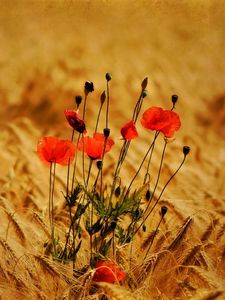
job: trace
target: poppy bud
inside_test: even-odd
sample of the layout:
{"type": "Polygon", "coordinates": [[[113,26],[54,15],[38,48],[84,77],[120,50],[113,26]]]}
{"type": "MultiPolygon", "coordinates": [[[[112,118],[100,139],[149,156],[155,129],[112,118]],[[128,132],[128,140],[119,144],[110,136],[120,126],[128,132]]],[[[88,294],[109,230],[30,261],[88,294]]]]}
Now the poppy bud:
{"type": "Polygon", "coordinates": [[[116,227],[117,223],[114,221],[112,221],[110,225],[110,226],[113,231],[116,227]]]}
{"type": "Polygon", "coordinates": [[[102,168],[102,161],[100,160],[99,159],[96,163],[98,169],[101,170],[102,168]]]}
{"type": "Polygon", "coordinates": [[[126,238],[126,242],[129,243],[130,243],[132,239],[131,236],[129,236],[126,238]]]}
{"type": "Polygon", "coordinates": [[[133,216],[137,219],[139,219],[141,217],[142,211],[141,210],[137,208],[134,212],[133,216]]]}
{"type": "Polygon", "coordinates": [[[94,86],[93,82],[87,81],[86,80],[84,88],[86,93],[93,92],[94,90],[94,86]]]}
{"type": "Polygon", "coordinates": [[[144,90],[142,94],[142,97],[145,98],[148,94],[147,90],[144,90]]]}
{"type": "Polygon", "coordinates": [[[110,129],[109,128],[105,128],[103,131],[105,139],[106,138],[108,138],[110,134],[110,129]]]}
{"type": "Polygon", "coordinates": [[[172,99],[171,99],[174,106],[175,106],[175,105],[178,100],[178,95],[172,95],[172,99]]]}
{"type": "Polygon", "coordinates": [[[82,101],[82,96],[79,95],[75,97],[75,101],[78,108],[81,103],[82,101]]]}
{"type": "Polygon", "coordinates": [[[148,77],[146,77],[142,82],[141,87],[142,85],[142,90],[145,90],[148,84],[148,77]]]}
{"type": "Polygon", "coordinates": [[[101,104],[103,104],[104,103],[106,98],[106,94],[105,91],[103,91],[100,98],[101,104]]]}
{"type": "Polygon", "coordinates": [[[106,73],[105,77],[108,82],[112,79],[112,77],[111,73],[106,73]]]}
{"type": "Polygon", "coordinates": [[[190,147],[188,146],[184,146],[183,148],[183,152],[184,156],[188,155],[190,151],[190,147]]]}
{"type": "Polygon", "coordinates": [[[121,189],[119,185],[115,190],[114,194],[115,194],[116,197],[119,197],[121,192],[121,189]]]}
{"type": "Polygon", "coordinates": [[[151,196],[151,193],[149,189],[148,189],[145,196],[146,200],[149,201],[151,196]]]}
{"type": "Polygon", "coordinates": [[[145,231],[146,233],[146,225],[144,223],[142,227],[144,233],[145,231]]]}
{"type": "Polygon", "coordinates": [[[168,208],[164,206],[162,206],[161,209],[161,213],[163,217],[164,217],[167,212],[168,208]]]}

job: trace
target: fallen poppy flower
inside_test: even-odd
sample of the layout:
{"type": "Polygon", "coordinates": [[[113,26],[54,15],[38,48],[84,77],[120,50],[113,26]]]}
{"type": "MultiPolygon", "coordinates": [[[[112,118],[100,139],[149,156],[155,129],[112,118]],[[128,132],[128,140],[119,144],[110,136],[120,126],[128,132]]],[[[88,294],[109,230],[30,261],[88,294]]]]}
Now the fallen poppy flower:
{"type": "Polygon", "coordinates": [[[37,151],[38,155],[43,161],[49,165],[51,163],[57,163],[63,165],[67,165],[73,160],[75,152],[75,147],[74,143],[69,140],[63,140],[56,137],[52,137],[48,136],[50,137],[42,137],[38,142],[37,147],[37,151]]]}
{"type": "Polygon", "coordinates": [[[124,140],[131,140],[136,138],[137,136],[138,138],[138,133],[137,131],[133,120],[130,121],[124,125],[121,129],[121,134],[124,140]]]}
{"type": "Polygon", "coordinates": [[[106,282],[108,283],[121,282],[125,279],[126,275],[123,271],[121,271],[118,265],[112,262],[107,261],[103,262],[104,261],[98,261],[95,266],[96,268],[96,270],[93,277],[93,281],[98,282],[106,282]]]}
{"type": "Polygon", "coordinates": [[[100,133],[94,133],[92,138],[88,136],[81,139],[80,140],[78,144],[78,150],[83,151],[93,160],[98,159],[102,159],[103,153],[103,152],[106,153],[110,151],[112,146],[114,145],[114,141],[110,138],[107,138],[105,148],[105,152],[104,149],[105,139],[104,134],[100,133]]]}
{"type": "Polygon", "coordinates": [[[67,120],[70,126],[75,130],[80,133],[86,133],[86,129],[85,122],[80,117],[77,112],[76,112],[72,110],[65,110],[64,113],[67,120]]]}
{"type": "Polygon", "coordinates": [[[159,131],[163,133],[165,137],[169,138],[173,136],[174,132],[178,130],[180,128],[181,124],[180,119],[178,114],[170,110],[165,110],[159,107],[151,107],[144,112],[142,116],[141,123],[143,127],[149,129],[159,131]]]}

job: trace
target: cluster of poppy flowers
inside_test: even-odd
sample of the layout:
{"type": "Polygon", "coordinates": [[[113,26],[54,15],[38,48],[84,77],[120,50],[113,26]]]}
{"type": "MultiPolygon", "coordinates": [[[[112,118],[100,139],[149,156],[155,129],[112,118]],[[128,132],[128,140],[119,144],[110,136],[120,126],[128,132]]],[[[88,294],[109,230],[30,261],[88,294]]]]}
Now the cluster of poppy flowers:
{"type": "MultiPolygon", "coordinates": [[[[73,161],[75,150],[75,143],[69,140],[60,139],[56,137],[43,137],[38,141],[37,151],[40,158],[48,164],[53,163],[57,163],[62,165],[66,165],[73,161]]],[[[157,131],[163,133],[165,137],[169,138],[173,136],[175,132],[180,128],[181,124],[180,119],[178,114],[170,110],[165,110],[159,107],[151,107],[142,114],[141,123],[144,128],[157,131]]],[[[93,136],[86,136],[81,138],[78,144],[77,150],[82,151],[93,160],[101,159],[104,154],[110,151],[115,142],[109,137],[106,140],[106,146],[105,143],[105,137],[103,133],[94,133],[93,136]]],[[[76,111],[69,110],[65,110],[65,115],[68,122],[73,129],[82,134],[86,134],[86,128],[85,123],[76,111]]],[[[123,126],[120,131],[123,139],[129,141],[139,136],[133,120],[131,120],[123,126]]]]}
{"type": "MultiPolygon", "coordinates": [[[[76,150],[86,154],[89,158],[91,162],[95,160],[103,160],[104,155],[109,152],[115,143],[110,136],[110,130],[106,127],[102,133],[97,132],[97,125],[95,131],[92,136],[87,135],[86,124],[84,119],[85,113],[86,101],[84,104],[83,116],[81,117],[78,109],[82,99],[82,96],[76,96],[77,111],[66,109],[64,113],[66,120],[73,130],[73,134],[71,140],[61,139],[57,137],[47,136],[40,138],[37,145],[37,152],[41,160],[52,168],[52,164],[68,165],[69,166],[76,156],[76,150]],[[73,142],[74,131],[78,132],[79,136],[76,144],[73,142]]],[[[173,109],[177,100],[177,96],[173,94],[172,98],[173,106],[171,110],[162,109],[161,107],[149,107],[142,115],[140,122],[143,127],[149,130],[155,131],[157,136],[160,132],[167,138],[171,138],[174,134],[180,128],[181,124],[179,116],[173,109]]],[[[138,132],[136,126],[137,118],[141,108],[140,102],[147,94],[145,88],[147,85],[147,77],[142,84],[142,93],[136,105],[132,119],[121,127],[120,132],[125,144],[122,148],[120,158],[117,165],[111,192],[111,197],[114,188],[114,184],[125,156],[128,149],[130,141],[138,137],[138,132]]],[[[97,261],[95,265],[96,269],[93,276],[93,282],[109,282],[107,283],[121,282],[126,278],[125,274],[115,262],[109,261],[97,261]]],[[[95,89],[92,82],[85,82],[85,97],[95,89]]],[[[101,107],[105,99],[104,92],[101,97],[101,107]]],[[[107,84],[111,79],[107,72],[106,76],[107,84]]],[[[54,221],[53,215],[49,225],[52,225],[54,221]]],[[[53,197],[50,202],[53,210],[53,197]]],[[[152,144],[146,154],[145,159],[153,144],[152,144]]],[[[184,149],[188,153],[189,149],[184,149]]],[[[50,191],[51,189],[51,179],[50,181],[50,191]]],[[[50,194],[53,196],[53,190],[50,194]]],[[[54,229],[53,231],[53,240],[54,238],[54,229]]],[[[108,119],[107,113],[105,118],[108,119]]],[[[107,120],[106,125],[109,124],[107,120]]],[[[139,170],[134,177],[135,178],[139,170]]],[[[130,187],[129,185],[128,192],[130,187]]],[[[107,111],[108,114],[108,106],[107,111]]]]}

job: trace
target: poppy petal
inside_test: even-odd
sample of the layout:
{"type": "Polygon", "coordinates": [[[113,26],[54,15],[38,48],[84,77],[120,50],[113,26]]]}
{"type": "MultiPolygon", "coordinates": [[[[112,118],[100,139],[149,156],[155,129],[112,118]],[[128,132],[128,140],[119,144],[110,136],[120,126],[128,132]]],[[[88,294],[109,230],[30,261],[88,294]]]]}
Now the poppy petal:
{"type": "Polygon", "coordinates": [[[49,165],[49,164],[54,162],[63,165],[68,165],[74,158],[75,151],[75,147],[74,143],[69,140],[62,140],[56,137],[42,137],[38,142],[37,147],[37,151],[39,158],[45,162],[45,163],[49,165]]]}
{"type": "Polygon", "coordinates": [[[86,128],[84,120],[78,115],[78,113],[72,110],[65,110],[64,113],[67,120],[70,126],[75,130],[80,133],[86,133],[86,128]]]}
{"type": "Polygon", "coordinates": [[[144,112],[142,116],[141,123],[143,127],[148,129],[153,130],[159,131],[163,133],[165,137],[172,137],[175,132],[176,131],[180,128],[181,124],[180,119],[178,114],[170,110],[163,110],[162,108],[158,107],[151,107],[144,112]]]}
{"type": "Polygon", "coordinates": [[[121,129],[121,134],[124,140],[131,140],[137,137],[138,136],[138,132],[137,131],[133,120],[130,121],[124,125],[123,126],[121,129]]]}

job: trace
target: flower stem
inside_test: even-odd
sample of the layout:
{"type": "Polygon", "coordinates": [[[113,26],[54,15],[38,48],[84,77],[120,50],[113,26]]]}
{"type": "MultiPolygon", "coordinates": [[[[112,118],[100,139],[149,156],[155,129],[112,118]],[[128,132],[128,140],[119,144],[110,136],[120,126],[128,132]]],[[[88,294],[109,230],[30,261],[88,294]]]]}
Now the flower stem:
{"type": "MultiPolygon", "coordinates": [[[[66,196],[68,196],[69,192],[69,184],[70,170],[70,157],[69,160],[67,172],[67,177],[66,192],[66,196]]],[[[73,128],[72,133],[71,140],[73,143],[74,136],[74,132],[75,132],[73,128]]]]}
{"type": "Polygon", "coordinates": [[[177,169],[174,173],[169,179],[164,186],[162,190],[155,203],[147,215],[146,215],[141,223],[135,231],[134,235],[135,234],[140,230],[140,229],[150,215],[161,198],[166,188],[171,181],[176,175],[179,171],[184,163],[186,158],[185,154],[184,157],[182,161],[177,169]]]}
{"type": "Polygon", "coordinates": [[[157,135],[155,135],[153,142],[152,142],[147,151],[137,171],[135,174],[135,175],[131,181],[128,187],[127,191],[125,195],[125,197],[127,196],[134,181],[138,175],[148,155],[151,150],[151,149],[153,146],[157,137],[158,137],[158,133],[157,135]]]}
{"type": "MultiPolygon", "coordinates": [[[[147,167],[146,174],[145,173],[143,184],[145,184],[147,180],[149,172],[150,166],[151,161],[155,145],[155,141],[154,140],[153,146],[150,153],[147,167]]],[[[158,131],[156,131],[155,136],[158,134],[158,131]]]]}
{"type": "Polygon", "coordinates": [[[132,119],[134,121],[134,125],[136,122],[138,117],[142,106],[143,100],[143,92],[144,90],[142,89],[139,97],[137,102],[136,103],[133,114],[132,119]]]}
{"type": "Polygon", "coordinates": [[[84,134],[82,133],[83,148],[82,146],[83,150],[82,148],[82,163],[83,175],[84,187],[86,185],[85,172],[85,163],[84,148],[84,134]]]}
{"type": "Polygon", "coordinates": [[[114,173],[112,187],[111,186],[110,201],[111,203],[112,198],[115,188],[117,177],[119,176],[119,172],[121,167],[121,163],[123,160],[124,155],[127,143],[127,142],[125,139],[123,145],[121,148],[117,164],[116,168],[114,173]]]}
{"type": "Polygon", "coordinates": [[[53,208],[54,202],[54,194],[55,178],[56,168],[56,164],[54,161],[53,168],[53,176],[52,189],[51,200],[51,204],[52,212],[51,210],[52,216],[52,239],[54,247],[54,253],[56,253],[55,243],[54,236],[54,206],[53,208]]]}
{"type": "Polygon", "coordinates": [[[158,229],[164,217],[164,215],[161,216],[163,217],[161,217],[159,222],[154,233],[148,248],[145,256],[143,262],[145,260],[148,255],[149,252],[151,248],[155,238],[158,231],[158,229]]]}
{"type": "Polygon", "coordinates": [[[52,209],[51,204],[53,203],[51,203],[52,187],[52,162],[50,162],[49,175],[49,208],[48,206],[49,210],[49,220],[51,232],[52,232],[52,212],[51,214],[52,209]]]}
{"type": "Polygon", "coordinates": [[[106,114],[106,128],[108,128],[109,118],[109,104],[110,100],[109,91],[109,83],[107,80],[107,90],[106,88],[107,99],[106,114]]]}
{"type": "Polygon", "coordinates": [[[84,103],[83,110],[83,116],[82,114],[83,121],[85,119],[86,107],[86,105],[88,93],[85,93],[84,103]]]}
{"type": "Polygon", "coordinates": [[[104,145],[102,157],[102,165],[100,175],[100,198],[102,202],[103,195],[102,191],[103,187],[103,164],[104,160],[105,152],[107,141],[108,138],[106,136],[104,140],[104,145]]]}
{"type": "Polygon", "coordinates": [[[157,178],[154,189],[149,200],[146,208],[143,215],[145,215],[146,211],[147,212],[152,200],[155,194],[159,181],[161,173],[163,162],[165,154],[167,144],[168,142],[166,138],[165,141],[162,154],[159,168],[157,178]]]}
{"type": "MultiPolygon", "coordinates": [[[[71,192],[73,192],[75,177],[76,171],[77,157],[77,150],[75,153],[74,166],[73,170],[72,183],[71,192]]],[[[78,147],[78,146],[80,139],[81,134],[79,133],[76,145],[76,150],[78,147]]]]}
{"type": "Polygon", "coordinates": [[[99,121],[101,113],[102,107],[103,107],[103,103],[101,103],[98,113],[97,119],[96,122],[95,131],[94,131],[96,134],[98,127],[99,121]]]}

